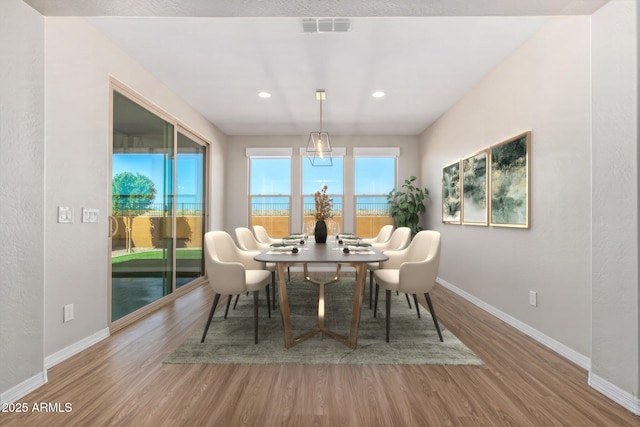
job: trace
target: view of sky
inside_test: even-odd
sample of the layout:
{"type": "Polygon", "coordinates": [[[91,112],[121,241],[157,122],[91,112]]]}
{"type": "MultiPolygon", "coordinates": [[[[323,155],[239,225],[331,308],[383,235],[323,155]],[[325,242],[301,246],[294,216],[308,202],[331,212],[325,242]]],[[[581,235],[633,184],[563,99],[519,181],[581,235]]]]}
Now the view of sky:
{"type": "MultiPolygon", "coordinates": [[[[151,179],[154,183],[156,190],[156,195],[154,203],[161,203],[165,194],[163,186],[164,182],[165,168],[164,154],[114,154],[112,160],[112,177],[126,171],[134,173],[139,173],[151,179]]],[[[203,201],[202,174],[202,154],[180,154],[178,158],[176,174],[177,178],[177,203],[199,203],[203,201]]],[[[170,181],[170,175],[166,181],[169,187],[170,181]]],[[[167,175],[170,169],[169,165],[167,165],[167,175]]]]}
{"type": "MultiPolygon", "coordinates": [[[[260,194],[271,195],[288,195],[291,191],[291,158],[253,158],[251,162],[251,172],[250,193],[256,195],[260,194]]],[[[395,185],[395,158],[355,158],[355,195],[371,194],[387,194],[395,185]]],[[[165,164],[163,154],[114,154],[112,164],[113,176],[126,171],[142,174],[150,178],[154,183],[157,191],[155,203],[160,203],[164,197],[165,165],[168,170],[170,165],[165,164]]],[[[343,158],[338,157],[333,159],[333,166],[313,167],[307,159],[303,159],[302,170],[302,193],[312,195],[326,184],[329,194],[343,194],[343,179],[344,175],[343,158]]],[[[180,154],[177,163],[177,181],[178,203],[201,202],[203,197],[201,168],[202,158],[200,154],[180,154]]]]}
{"type": "MultiPolygon", "coordinates": [[[[250,193],[254,195],[263,194],[267,195],[290,194],[291,188],[291,159],[256,158],[251,160],[251,174],[250,193]]],[[[395,158],[355,158],[355,194],[386,194],[395,187],[395,158]]],[[[343,158],[339,157],[333,159],[333,166],[313,167],[307,159],[303,159],[302,170],[302,194],[313,194],[321,189],[324,184],[328,185],[328,194],[343,194],[343,158]]]]}

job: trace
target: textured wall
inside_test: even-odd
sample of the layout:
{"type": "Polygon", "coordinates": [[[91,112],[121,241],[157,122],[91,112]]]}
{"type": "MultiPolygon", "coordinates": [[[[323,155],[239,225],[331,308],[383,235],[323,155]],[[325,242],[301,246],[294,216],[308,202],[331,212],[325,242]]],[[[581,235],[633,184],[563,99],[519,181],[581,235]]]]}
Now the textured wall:
{"type": "Polygon", "coordinates": [[[433,190],[429,227],[442,232],[441,278],[586,357],[590,355],[590,208],[590,82],[589,17],[566,17],[553,19],[500,65],[421,136],[422,182],[433,190]],[[527,130],[532,130],[530,192],[531,201],[530,230],[441,224],[441,183],[442,167],[527,130]],[[529,306],[529,290],[538,291],[538,307],[529,306]]]}
{"type": "Polygon", "coordinates": [[[640,392],[639,306],[640,296],[638,268],[638,44],[637,3],[632,0],[614,0],[592,16],[593,38],[593,254],[593,318],[592,373],[637,396],[640,392]]]}
{"type": "Polygon", "coordinates": [[[0,238],[2,242],[0,246],[0,308],[0,394],[44,371],[43,352],[44,242],[44,87],[44,19],[20,0],[4,0],[0,17],[0,107],[0,238]]]}
{"type": "Polygon", "coordinates": [[[210,147],[211,161],[211,224],[221,224],[223,220],[221,199],[223,195],[224,175],[224,136],[210,123],[161,83],[148,71],[134,61],[82,18],[46,18],[46,138],[47,142],[46,173],[47,190],[46,201],[46,253],[47,283],[45,297],[45,355],[49,356],[104,329],[107,325],[108,266],[109,256],[107,219],[110,203],[110,126],[109,78],[114,77],[212,143],[210,147]],[[68,206],[74,209],[76,220],[71,224],[57,224],[56,219],[56,206],[68,206]],[[81,207],[99,208],[100,212],[98,224],[80,223],[81,207]],[[62,306],[72,303],[75,309],[75,321],[62,323],[62,306]]]}

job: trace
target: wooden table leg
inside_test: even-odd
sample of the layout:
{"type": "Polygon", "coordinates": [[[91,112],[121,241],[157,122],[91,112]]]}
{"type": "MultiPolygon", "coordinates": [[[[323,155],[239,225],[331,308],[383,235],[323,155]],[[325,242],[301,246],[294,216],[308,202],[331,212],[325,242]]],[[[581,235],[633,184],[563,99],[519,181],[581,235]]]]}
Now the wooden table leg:
{"type": "Polygon", "coordinates": [[[286,275],[288,264],[284,263],[277,263],[278,277],[278,290],[280,306],[281,318],[283,327],[284,345],[287,349],[293,346],[294,342],[292,332],[289,304],[288,303],[288,297],[286,285],[286,275]]]}
{"type": "Polygon", "coordinates": [[[283,263],[277,263],[278,274],[279,278],[278,283],[280,308],[283,327],[285,348],[289,349],[295,345],[300,343],[320,332],[336,340],[353,349],[357,348],[357,341],[359,329],[359,325],[365,282],[366,263],[347,263],[356,269],[356,282],[351,320],[350,331],[347,337],[342,336],[326,328],[325,321],[325,285],[338,281],[339,269],[335,278],[327,282],[316,281],[308,277],[308,272],[305,264],[305,274],[306,280],[319,285],[318,319],[318,327],[298,337],[293,337],[285,276],[284,274],[287,268],[291,264],[283,263]]]}
{"type": "Polygon", "coordinates": [[[365,283],[364,279],[366,270],[366,264],[362,263],[358,263],[354,265],[356,270],[356,286],[351,321],[350,333],[347,342],[348,346],[354,349],[357,347],[357,342],[359,329],[359,325],[362,302],[365,283]]]}

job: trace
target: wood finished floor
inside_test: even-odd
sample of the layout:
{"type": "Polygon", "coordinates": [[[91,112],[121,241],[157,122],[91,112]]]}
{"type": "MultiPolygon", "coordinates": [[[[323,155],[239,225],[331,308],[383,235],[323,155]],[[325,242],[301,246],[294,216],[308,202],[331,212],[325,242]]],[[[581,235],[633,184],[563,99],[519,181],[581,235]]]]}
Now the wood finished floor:
{"type": "MultiPolygon", "coordinates": [[[[432,296],[438,319],[484,360],[485,366],[446,366],[188,365],[165,365],[161,362],[193,332],[203,327],[213,297],[210,289],[205,285],[180,298],[131,326],[48,370],[49,383],[19,400],[31,406],[41,402],[71,404],[71,413],[0,413],[0,426],[248,426],[605,426],[640,426],[640,419],[587,386],[587,372],[442,287],[434,289],[432,296]]],[[[362,316],[371,315],[364,307],[362,316]]],[[[269,321],[280,322],[278,315],[269,321]]]]}

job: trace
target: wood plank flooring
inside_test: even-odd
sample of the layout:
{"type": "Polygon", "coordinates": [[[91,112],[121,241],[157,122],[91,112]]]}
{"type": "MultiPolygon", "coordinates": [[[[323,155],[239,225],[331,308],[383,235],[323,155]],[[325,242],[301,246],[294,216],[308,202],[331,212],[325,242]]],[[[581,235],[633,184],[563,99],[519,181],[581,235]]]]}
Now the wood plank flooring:
{"type": "MultiPolygon", "coordinates": [[[[640,426],[640,419],[587,386],[587,372],[444,288],[437,286],[431,295],[439,320],[484,360],[485,366],[417,366],[217,365],[165,365],[161,362],[192,333],[203,327],[213,297],[209,286],[203,286],[49,370],[47,384],[20,400],[28,405],[29,413],[0,413],[0,425],[5,426],[250,426],[611,426],[640,426]],[[61,412],[31,412],[33,405],[43,402],[60,405],[61,412]],[[63,412],[66,403],[71,404],[71,412],[63,412]]],[[[362,316],[371,314],[365,306],[362,316]]],[[[380,331],[380,339],[384,341],[384,331],[380,331]]],[[[271,321],[280,322],[277,314],[271,321]]]]}

